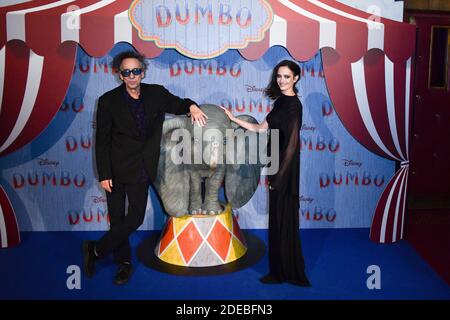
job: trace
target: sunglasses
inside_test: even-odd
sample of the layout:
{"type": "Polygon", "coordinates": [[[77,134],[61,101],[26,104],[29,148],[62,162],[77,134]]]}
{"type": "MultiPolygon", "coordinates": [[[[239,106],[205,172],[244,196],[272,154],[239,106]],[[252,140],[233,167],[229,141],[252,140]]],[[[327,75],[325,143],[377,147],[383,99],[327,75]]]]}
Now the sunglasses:
{"type": "Polygon", "coordinates": [[[133,74],[133,75],[137,76],[141,74],[143,70],[142,68],[135,68],[131,70],[130,69],[120,70],[120,74],[124,77],[129,77],[132,72],[133,74]]]}

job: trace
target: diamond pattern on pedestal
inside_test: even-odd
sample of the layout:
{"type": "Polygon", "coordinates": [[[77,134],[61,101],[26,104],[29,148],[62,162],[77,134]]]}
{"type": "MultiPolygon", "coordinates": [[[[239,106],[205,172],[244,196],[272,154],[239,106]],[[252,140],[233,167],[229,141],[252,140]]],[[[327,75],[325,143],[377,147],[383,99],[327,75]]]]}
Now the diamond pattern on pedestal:
{"type": "Polygon", "coordinates": [[[177,242],[176,241],[172,241],[171,243],[161,255],[159,255],[159,258],[164,261],[170,261],[173,263],[171,264],[179,265],[183,266],[186,265],[180,253],[177,242]]]}
{"type": "Polygon", "coordinates": [[[189,266],[193,267],[214,266],[220,265],[224,263],[223,262],[220,258],[211,248],[206,242],[203,242],[203,244],[200,249],[193,258],[189,265],[189,266]]]}
{"type": "Polygon", "coordinates": [[[170,220],[171,218],[174,222],[174,224],[175,234],[178,235],[185,225],[192,221],[189,218],[189,216],[182,216],[184,217],[176,218],[171,217],[170,220]]]}
{"type": "Polygon", "coordinates": [[[172,241],[174,239],[173,226],[173,220],[174,219],[170,218],[167,223],[165,228],[162,234],[160,244],[159,250],[159,254],[161,254],[172,241]]]}
{"type": "Polygon", "coordinates": [[[229,230],[222,225],[223,224],[219,222],[218,218],[207,240],[211,246],[224,262],[226,259],[230,245],[231,235],[229,230]]]}
{"type": "Polygon", "coordinates": [[[199,248],[203,240],[203,239],[195,225],[192,220],[183,230],[177,237],[178,246],[187,264],[189,264],[192,257],[199,248]]]}
{"type": "Polygon", "coordinates": [[[216,220],[217,219],[203,219],[199,218],[201,219],[196,219],[194,220],[197,227],[200,232],[203,236],[204,237],[208,236],[208,234],[210,231],[212,226],[216,220]]]}
{"type": "Polygon", "coordinates": [[[247,251],[245,239],[240,231],[238,223],[232,212],[231,206],[227,205],[225,211],[218,215],[191,215],[180,217],[170,217],[167,222],[158,244],[155,248],[155,254],[162,260],[168,263],[181,266],[202,267],[215,266],[220,265],[234,261],[242,257],[247,251]]]}
{"type": "Polygon", "coordinates": [[[226,261],[227,263],[235,260],[242,256],[246,253],[247,249],[243,244],[234,237],[233,237],[231,241],[231,246],[229,252],[229,254],[226,261]]]}

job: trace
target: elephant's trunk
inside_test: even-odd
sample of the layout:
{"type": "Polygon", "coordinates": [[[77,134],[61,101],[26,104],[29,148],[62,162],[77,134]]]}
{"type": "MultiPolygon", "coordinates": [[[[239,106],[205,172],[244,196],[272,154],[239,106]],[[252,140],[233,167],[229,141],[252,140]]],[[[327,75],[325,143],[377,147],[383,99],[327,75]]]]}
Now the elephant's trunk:
{"type": "Polygon", "coordinates": [[[212,169],[216,169],[218,164],[219,156],[219,152],[218,143],[214,142],[213,142],[211,146],[210,160],[209,167],[212,169]]]}

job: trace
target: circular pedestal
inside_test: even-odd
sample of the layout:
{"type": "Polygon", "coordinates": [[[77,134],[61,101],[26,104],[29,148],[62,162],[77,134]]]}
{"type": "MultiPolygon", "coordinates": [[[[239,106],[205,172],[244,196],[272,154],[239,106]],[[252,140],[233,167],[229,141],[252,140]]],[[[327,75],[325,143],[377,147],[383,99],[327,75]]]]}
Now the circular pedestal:
{"type": "Polygon", "coordinates": [[[247,252],[247,246],[242,233],[229,205],[220,215],[188,215],[180,218],[170,217],[167,222],[155,249],[155,253],[158,258],[170,264],[189,267],[206,267],[227,264],[240,258],[247,252]]]}

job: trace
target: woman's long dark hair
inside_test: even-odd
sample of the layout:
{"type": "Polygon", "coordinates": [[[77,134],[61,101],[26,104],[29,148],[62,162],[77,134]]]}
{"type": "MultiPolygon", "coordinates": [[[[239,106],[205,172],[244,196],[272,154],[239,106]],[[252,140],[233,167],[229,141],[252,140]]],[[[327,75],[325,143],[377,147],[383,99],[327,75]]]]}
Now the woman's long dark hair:
{"type": "Polygon", "coordinates": [[[273,100],[277,98],[281,95],[281,91],[278,85],[277,80],[277,76],[279,68],[285,66],[289,68],[293,73],[294,77],[299,75],[299,78],[296,83],[295,83],[293,88],[295,93],[297,94],[298,90],[296,87],[296,85],[300,79],[300,68],[297,63],[294,62],[290,60],[283,60],[276,65],[272,71],[271,80],[268,86],[265,88],[264,93],[268,97],[273,100]]]}

